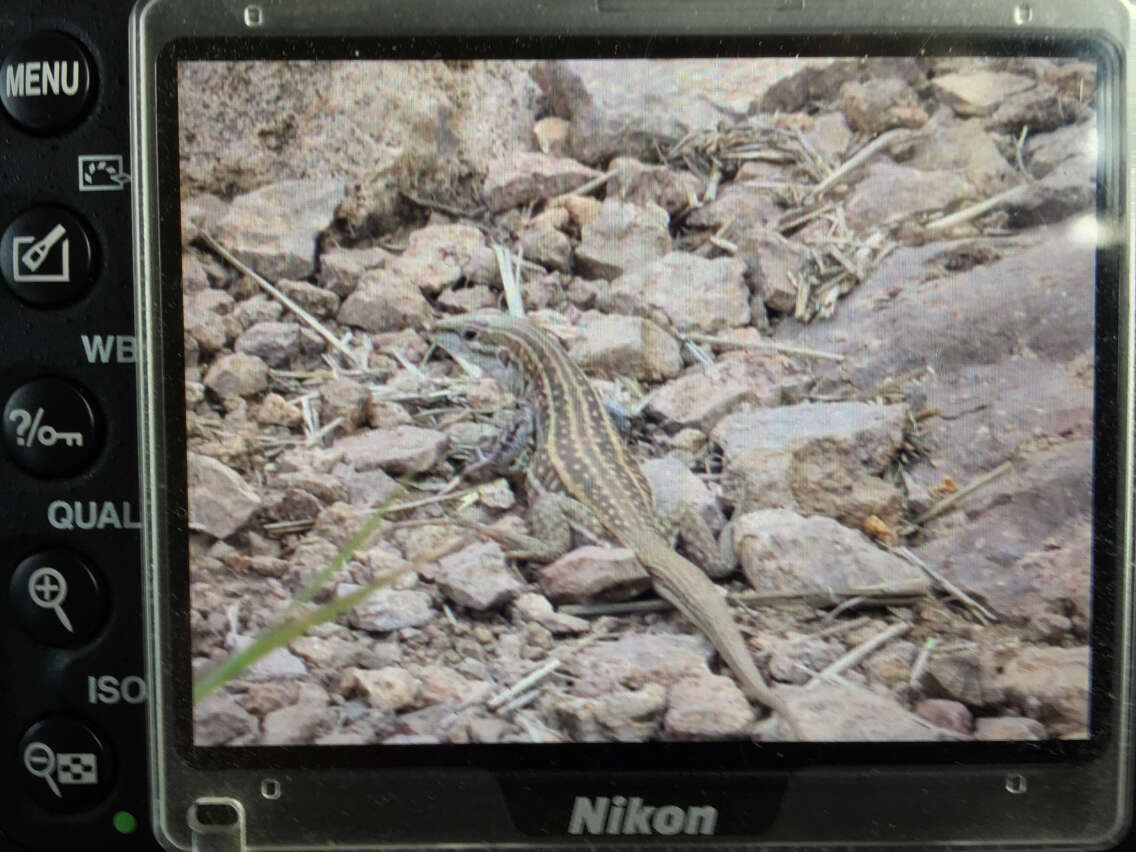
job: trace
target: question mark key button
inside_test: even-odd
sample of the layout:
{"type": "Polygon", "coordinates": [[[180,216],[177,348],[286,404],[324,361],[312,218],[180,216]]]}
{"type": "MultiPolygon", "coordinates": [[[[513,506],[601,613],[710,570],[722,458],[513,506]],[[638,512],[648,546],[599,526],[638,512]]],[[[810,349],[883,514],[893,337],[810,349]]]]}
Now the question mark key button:
{"type": "Polygon", "coordinates": [[[90,466],[101,449],[103,436],[103,419],[101,413],[88,392],[73,382],[57,377],[42,377],[21,385],[8,398],[0,415],[0,438],[9,456],[20,468],[38,477],[53,478],[70,476],[81,472],[90,466]]]}

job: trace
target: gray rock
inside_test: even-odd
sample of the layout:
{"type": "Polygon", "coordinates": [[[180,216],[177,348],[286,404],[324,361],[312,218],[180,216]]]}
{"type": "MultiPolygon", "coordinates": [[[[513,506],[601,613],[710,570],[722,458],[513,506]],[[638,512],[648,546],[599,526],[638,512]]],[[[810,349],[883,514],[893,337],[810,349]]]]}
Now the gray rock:
{"type": "MultiPolygon", "coordinates": [[[[867,690],[821,683],[812,688],[786,686],[781,688],[781,692],[802,731],[811,741],[826,742],[855,741],[865,742],[882,741],[955,740],[959,735],[938,730],[907,711],[893,699],[875,694],[867,690]]],[[[778,720],[777,732],[785,731],[785,726],[778,720]]],[[[782,738],[779,732],[774,738],[782,738]]]]}
{"type": "Polygon", "coordinates": [[[355,249],[335,248],[323,253],[319,259],[318,281],[321,287],[332,294],[342,298],[351,294],[366,273],[384,266],[394,257],[391,253],[379,247],[366,249],[355,249]]]}
{"type": "Polygon", "coordinates": [[[1035,81],[1027,76],[992,70],[978,70],[965,73],[943,74],[932,79],[932,83],[941,100],[951,106],[960,117],[991,116],[1008,97],[1035,87],[1035,81]]]}
{"type": "Polygon", "coordinates": [[[206,532],[218,539],[227,538],[243,526],[261,504],[260,497],[235,471],[213,458],[190,451],[187,455],[187,473],[189,497],[189,529],[206,532]]]}
{"type": "MultiPolygon", "coordinates": [[[[374,632],[386,632],[411,627],[419,627],[430,622],[436,614],[428,593],[418,590],[404,590],[380,588],[365,601],[348,612],[346,621],[353,627],[374,632]]],[[[340,584],[337,588],[337,596],[342,597],[361,587],[351,584],[340,584]]]]}
{"type": "Polygon", "coordinates": [[[294,323],[265,321],[257,323],[249,327],[236,341],[237,351],[258,357],[271,367],[284,367],[291,358],[299,354],[300,327],[294,323]]]}
{"type": "Polygon", "coordinates": [[[414,284],[424,293],[436,294],[460,281],[463,276],[463,268],[469,265],[477,252],[484,246],[485,238],[478,229],[470,225],[430,225],[412,232],[402,253],[387,262],[386,267],[394,275],[414,284]]]}
{"type": "Polygon", "coordinates": [[[570,192],[602,174],[574,160],[535,152],[517,151],[491,165],[482,187],[482,197],[491,211],[500,212],[532,202],[547,199],[570,192]]]}
{"type": "Polygon", "coordinates": [[[571,551],[540,570],[539,578],[542,591],[552,602],[579,602],[599,599],[620,600],[634,597],[650,587],[650,577],[632,552],[624,548],[611,548],[587,545],[571,551]]]}
{"type": "Polygon", "coordinates": [[[304,278],[314,272],[317,238],[333,221],[337,207],[344,197],[344,183],[323,177],[304,180],[289,180],[267,185],[234,199],[228,211],[217,223],[217,239],[240,259],[269,280],[304,278]]]}
{"type": "Polygon", "coordinates": [[[612,281],[608,288],[601,287],[597,303],[602,310],[622,314],[648,316],[654,311],[661,311],[678,331],[696,331],[713,334],[727,328],[747,325],[750,320],[749,292],[745,283],[745,264],[738,260],[729,258],[707,260],[684,252],[672,252],[656,261],[632,270],[612,281]]]}
{"type": "Polygon", "coordinates": [[[581,228],[581,239],[576,251],[576,268],[584,277],[612,279],[661,258],[671,251],[672,242],[668,228],[669,218],[662,208],[649,202],[645,207],[608,198],[604,202],[599,215],[581,228]]]}
{"type": "Polygon", "coordinates": [[[712,438],[723,446],[728,461],[737,454],[753,450],[776,451],[792,451],[825,440],[833,440],[848,448],[855,458],[872,473],[879,474],[894,456],[901,444],[906,423],[906,408],[902,405],[875,405],[858,402],[808,403],[785,407],[738,412],[724,417],[712,431],[712,438]]]}
{"type": "Polygon", "coordinates": [[[734,545],[747,580],[756,589],[768,591],[815,590],[819,593],[856,588],[902,584],[903,588],[926,589],[928,582],[920,570],[906,561],[881,550],[862,534],[843,526],[834,520],[818,516],[806,518],[784,509],[767,509],[749,513],[733,521],[734,545]]]}
{"type": "Polygon", "coordinates": [[[208,696],[196,705],[193,713],[194,735],[194,743],[204,746],[223,745],[237,739],[257,734],[259,730],[259,720],[238,705],[234,697],[223,692],[208,696]]]}
{"type": "Polygon", "coordinates": [[[655,389],[647,405],[647,412],[674,427],[695,427],[708,432],[725,416],[745,405],[768,407],[782,403],[782,386],[788,376],[795,372],[788,362],[776,355],[753,355],[745,358],[718,361],[710,365],[692,367],[677,378],[655,389]]]}
{"type": "Polygon", "coordinates": [[[610,642],[597,643],[582,649],[568,661],[567,665],[577,678],[575,693],[579,696],[595,698],[625,688],[637,689],[649,683],[655,683],[667,687],[685,678],[706,676],[710,674],[707,664],[714,655],[713,647],[703,636],[686,634],[631,634],[610,642]]]}
{"type": "Polygon", "coordinates": [[[430,306],[414,282],[387,270],[371,270],[357,287],[343,302],[337,314],[337,320],[341,323],[371,332],[395,331],[423,324],[430,317],[430,306]]]}
{"type": "Polygon", "coordinates": [[[212,365],[204,378],[204,385],[223,399],[252,396],[264,390],[268,382],[268,365],[258,357],[239,352],[229,355],[220,356],[212,365]]]}
{"type": "Polygon", "coordinates": [[[278,289],[311,314],[321,318],[329,318],[335,316],[340,303],[340,297],[330,290],[316,286],[304,281],[283,280],[276,282],[278,289]]]}
{"type": "Polygon", "coordinates": [[[589,311],[582,316],[579,324],[582,334],[569,348],[569,354],[585,371],[613,375],[630,375],[646,381],[655,381],[677,375],[682,367],[679,343],[656,324],[641,318],[589,311]]]}
{"type": "Polygon", "coordinates": [[[667,709],[664,721],[665,730],[671,735],[685,739],[702,739],[713,740],[745,738],[754,719],[754,713],[745,696],[734,681],[727,677],[716,675],[706,675],[700,677],[683,679],[673,684],[667,692],[667,709]]]}
{"type": "Polygon", "coordinates": [[[419,680],[403,668],[398,666],[388,666],[377,670],[350,668],[344,674],[342,681],[344,693],[349,696],[358,695],[364,698],[371,707],[395,710],[400,710],[419,705],[419,698],[422,686],[419,680]]]}
{"type": "Polygon", "coordinates": [[[967,202],[981,201],[974,187],[966,177],[951,169],[922,170],[889,162],[878,162],[868,166],[866,174],[850,191],[845,210],[848,227],[859,234],[866,234],[880,227],[912,219],[922,213],[947,212],[967,202]]]}
{"type": "Polygon", "coordinates": [[[592,627],[587,620],[574,616],[554,611],[551,602],[542,595],[534,593],[526,593],[518,596],[513,603],[514,610],[522,616],[541,625],[554,634],[576,634],[588,632],[592,627]]]}
{"type": "Polygon", "coordinates": [[[437,585],[446,597],[458,604],[477,611],[498,609],[520,592],[524,584],[507,565],[504,553],[497,542],[480,542],[448,555],[439,560],[439,569],[436,576],[437,585]]]}
{"type": "Polygon", "coordinates": [[[927,699],[916,704],[914,708],[915,713],[938,727],[956,731],[963,734],[969,734],[974,731],[975,723],[974,717],[966,706],[960,702],[941,699],[927,699]]]}
{"type": "Polygon", "coordinates": [[[1046,723],[1051,733],[1056,735],[1079,734],[1088,726],[1090,649],[1087,645],[1066,648],[1047,646],[1023,647],[1007,661],[997,679],[998,685],[1005,689],[1009,706],[1026,709],[1046,723]]]}
{"type": "Polygon", "coordinates": [[[887,77],[863,81],[852,81],[841,87],[841,107],[852,129],[856,131],[876,135],[896,127],[918,128],[923,126],[928,118],[911,86],[903,80],[895,77],[887,77]]]}
{"type": "Polygon", "coordinates": [[[344,460],[359,473],[379,468],[389,473],[399,474],[429,470],[436,462],[448,443],[444,433],[412,426],[395,426],[390,428],[365,430],[336,442],[336,449],[342,451],[344,460]]]}

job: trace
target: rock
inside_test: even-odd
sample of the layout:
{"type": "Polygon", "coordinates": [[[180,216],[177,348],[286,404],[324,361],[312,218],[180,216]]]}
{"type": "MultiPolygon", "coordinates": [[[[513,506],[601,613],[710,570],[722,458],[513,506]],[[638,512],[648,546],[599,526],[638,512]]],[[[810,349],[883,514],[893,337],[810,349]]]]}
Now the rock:
{"type": "Polygon", "coordinates": [[[1008,203],[1011,226],[1019,228],[1028,228],[1058,222],[1071,216],[1092,211],[1096,202],[1096,159],[1085,156],[1068,157],[1040,180],[1025,186],[1008,203]]]}
{"type": "Polygon", "coordinates": [[[555,635],[587,633],[591,628],[590,623],[585,619],[555,611],[550,601],[542,595],[534,593],[526,593],[518,596],[513,603],[514,610],[523,617],[539,624],[555,635]]]}
{"type": "Polygon", "coordinates": [[[650,577],[632,552],[624,548],[611,548],[595,546],[583,546],[572,551],[540,570],[539,579],[542,590],[550,600],[557,603],[599,600],[625,600],[636,596],[650,587],[650,577]]]}
{"type": "Polygon", "coordinates": [[[371,332],[393,331],[420,325],[430,317],[430,306],[421,293],[418,286],[410,280],[393,274],[386,270],[375,270],[368,273],[355,290],[344,300],[337,314],[337,320],[342,324],[359,328],[371,332]]]}
{"type": "Polygon", "coordinates": [[[603,374],[630,375],[646,381],[655,381],[677,375],[682,367],[679,343],[653,322],[637,317],[604,314],[597,311],[589,311],[582,316],[579,325],[582,334],[570,347],[569,354],[584,370],[603,374]]]}
{"type": "Polygon", "coordinates": [[[475,285],[468,287],[456,287],[448,289],[441,293],[437,300],[439,305],[454,311],[466,313],[496,306],[499,294],[486,285],[475,285]]]}
{"type": "Polygon", "coordinates": [[[724,417],[712,431],[712,439],[722,445],[728,462],[738,454],[752,450],[775,451],[795,451],[808,446],[817,446],[818,441],[834,441],[873,474],[881,474],[901,445],[906,424],[906,407],[902,405],[876,405],[858,402],[808,403],[771,409],[738,412],[724,417]]]}
{"type": "Polygon", "coordinates": [[[1031,740],[1041,740],[1046,738],[1046,729],[1040,722],[1030,718],[1010,716],[978,718],[975,724],[975,740],[990,741],[1012,740],[1016,741],[1031,740]]]}
{"type": "Polygon", "coordinates": [[[715,231],[733,223],[744,226],[771,227],[783,212],[775,193],[763,186],[736,182],[723,187],[715,199],[691,212],[686,218],[687,225],[715,231]]]}
{"type": "Polygon", "coordinates": [[[485,690],[489,684],[474,684],[458,673],[446,667],[438,665],[425,665],[419,670],[418,675],[421,682],[420,705],[425,706],[447,703],[451,704],[475,699],[476,692],[485,690]]]}
{"type": "Polygon", "coordinates": [[[1036,178],[1043,178],[1049,174],[1066,160],[1074,158],[1096,163],[1098,150],[1095,122],[1089,122],[1063,126],[1046,133],[1032,134],[1027,138],[1024,150],[1025,162],[1031,174],[1036,178]]]}
{"type": "Polygon", "coordinates": [[[414,706],[419,706],[419,696],[422,687],[420,681],[400,666],[388,666],[372,671],[356,668],[350,668],[344,673],[342,691],[348,696],[357,695],[363,697],[369,706],[382,709],[401,710],[414,706]]]}
{"type": "MultiPolygon", "coordinates": [[[[913,664],[919,651],[913,642],[893,640],[864,660],[862,667],[871,682],[881,684],[891,689],[908,682],[913,664]]],[[[871,624],[871,636],[863,639],[850,635],[847,640],[850,645],[858,644],[871,638],[886,629],[883,625],[871,624]]]]}
{"type": "Polygon", "coordinates": [[[325,504],[341,503],[347,501],[347,492],[340,478],[332,474],[313,471],[281,472],[277,478],[279,484],[289,489],[297,489],[315,497],[321,502],[325,504]]]}
{"type": "Polygon", "coordinates": [[[890,77],[873,79],[862,82],[852,80],[841,88],[841,108],[851,127],[855,131],[875,135],[896,127],[919,128],[927,122],[927,116],[921,107],[913,89],[902,79],[890,77]]]}
{"type": "Polygon", "coordinates": [[[344,184],[323,177],[306,180],[287,180],[265,186],[234,199],[227,212],[216,224],[216,238],[240,259],[269,280],[303,278],[313,273],[317,238],[333,221],[337,207],[344,196],[344,184]]]}
{"type": "MultiPolygon", "coordinates": [[[[327,638],[315,636],[302,636],[293,640],[288,647],[295,654],[305,660],[309,667],[334,671],[342,671],[352,666],[370,664],[376,657],[375,646],[383,647],[377,643],[351,641],[334,636],[327,638]]],[[[393,648],[390,653],[397,654],[397,648],[393,648]]]]}
{"type": "Polygon", "coordinates": [[[747,580],[753,588],[763,591],[815,590],[820,593],[867,587],[900,585],[905,589],[924,590],[928,582],[920,570],[906,561],[881,550],[861,534],[841,525],[833,519],[817,516],[806,518],[786,509],[763,509],[733,519],[734,545],[747,580]]]}
{"type": "Polygon", "coordinates": [[[637,690],[620,690],[600,697],[593,705],[593,714],[595,722],[603,734],[603,739],[619,742],[645,742],[658,732],[660,721],[667,703],[667,691],[661,685],[650,683],[637,690]]]}
{"type": "Polygon", "coordinates": [[[806,263],[805,252],[799,245],[780,236],[776,231],[760,225],[753,225],[745,229],[738,240],[738,257],[745,265],[745,277],[764,305],[770,309],[783,313],[793,313],[797,298],[797,287],[790,275],[796,275],[799,281],[806,263]]]}
{"type": "Polygon", "coordinates": [[[189,529],[206,532],[218,539],[227,538],[243,526],[261,504],[260,497],[235,471],[213,458],[189,451],[187,455],[187,473],[189,500],[189,529]]]}
{"type": "Polygon", "coordinates": [[[725,525],[725,518],[719,502],[699,477],[694,474],[683,460],[673,453],[663,457],[642,461],[640,468],[650,484],[656,512],[661,517],[676,522],[687,513],[700,517],[712,534],[718,534],[725,525]]]}
{"type": "Polygon", "coordinates": [[[700,677],[683,679],[672,685],[667,694],[667,709],[663,725],[668,734],[685,739],[723,740],[746,737],[755,716],[748,701],[735,682],[728,677],[716,675],[706,675],[700,677]]]}
{"type": "Polygon", "coordinates": [[[202,231],[215,234],[217,223],[227,212],[230,205],[208,192],[185,198],[181,201],[182,243],[183,248],[197,239],[202,231]]]}
{"type": "Polygon", "coordinates": [[[489,744],[501,742],[509,727],[508,723],[501,719],[495,718],[477,718],[470,721],[469,726],[469,734],[472,742],[489,744]]]}
{"type": "Polygon", "coordinates": [[[669,231],[669,218],[663,209],[652,203],[642,207],[608,198],[604,203],[598,215],[581,229],[581,239],[576,251],[576,269],[582,275],[589,278],[613,279],[661,258],[671,251],[672,243],[669,231]]]}
{"type": "MultiPolygon", "coordinates": [[[[862,742],[885,742],[931,740],[956,740],[958,736],[939,731],[908,712],[892,698],[878,695],[867,690],[825,683],[821,683],[812,688],[784,686],[780,690],[803,733],[812,741],[823,742],[855,741],[862,742]]],[[[778,718],[777,732],[786,732],[786,726],[778,718]]]]}
{"type": "Polygon", "coordinates": [[[365,430],[336,442],[336,449],[342,451],[344,460],[358,472],[370,471],[379,468],[388,473],[399,474],[420,472],[430,469],[438,460],[447,443],[446,437],[443,433],[411,426],[395,426],[390,428],[365,430]]]}
{"type": "Polygon", "coordinates": [[[778,642],[774,648],[769,660],[769,672],[772,679],[801,686],[809,681],[813,675],[821,671],[834,662],[844,650],[832,642],[819,638],[810,638],[791,642],[778,642]]]}
{"type": "Polygon", "coordinates": [[[1066,648],[1047,646],[1026,646],[1016,653],[1005,663],[996,679],[997,684],[1005,690],[1008,703],[1014,707],[1020,707],[1047,724],[1052,735],[1076,734],[1088,726],[1090,649],[1087,645],[1066,648]]]}
{"type": "Polygon", "coordinates": [[[610,642],[597,643],[582,649],[568,661],[567,667],[577,678],[575,693],[580,697],[593,698],[627,687],[638,689],[645,684],[654,683],[667,687],[685,678],[706,676],[710,674],[707,664],[715,651],[702,635],[631,634],[610,642]]]}
{"type": "Polygon", "coordinates": [[[750,320],[749,293],[744,280],[745,266],[741,261],[728,258],[707,260],[688,253],[672,252],[656,261],[621,275],[606,288],[600,288],[597,304],[602,310],[629,315],[650,316],[653,311],[659,311],[680,331],[697,331],[712,335],[726,328],[747,325],[750,320]]]}
{"type": "Polygon", "coordinates": [[[550,116],[541,119],[533,125],[533,133],[534,139],[542,153],[561,157],[565,152],[569,131],[569,123],[560,117],[550,116]]]}
{"type": "Polygon", "coordinates": [[[278,321],[283,315],[284,309],[282,303],[270,298],[265,294],[259,293],[239,303],[234,314],[241,328],[246,330],[257,323],[278,321]]]}
{"type": "Polygon", "coordinates": [[[343,431],[350,433],[365,422],[367,415],[367,407],[371,399],[371,391],[361,383],[351,378],[343,377],[326,382],[319,389],[321,423],[325,426],[338,418],[342,418],[344,422],[343,431]]]}
{"type": "Polygon", "coordinates": [[[608,195],[644,208],[649,203],[657,204],[672,216],[691,206],[692,199],[697,200],[703,188],[698,179],[688,171],[674,171],[663,165],[650,166],[630,157],[616,157],[607,168],[616,173],[607,186],[608,195]]]}
{"type": "Polygon", "coordinates": [[[259,733],[259,722],[257,718],[239,706],[232,696],[222,691],[208,696],[195,705],[193,716],[194,734],[194,743],[203,746],[223,745],[259,733]]]}
{"type": "Polygon", "coordinates": [[[992,679],[982,664],[977,653],[963,651],[944,656],[932,656],[924,671],[921,685],[928,694],[948,698],[974,708],[996,705],[1003,700],[1003,691],[992,679]]]}
{"type": "Polygon", "coordinates": [[[394,257],[384,249],[377,247],[366,249],[353,249],[333,248],[320,255],[318,278],[320,286],[325,290],[341,298],[348,296],[355,290],[358,283],[368,272],[382,267],[394,257]]]}
{"type": "Polygon", "coordinates": [[[252,396],[264,390],[268,382],[268,366],[264,361],[254,356],[239,352],[219,357],[210,368],[204,379],[204,385],[223,399],[252,396]]]}
{"type": "Polygon", "coordinates": [[[263,722],[263,733],[258,744],[268,746],[311,744],[317,738],[330,732],[336,723],[328,705],[311,702],[303,702],[273,711],[265,716],[263,722]]]}
{"type": "Polygon", "coordinates": [[[499,608],[518,594],[524,585],[507,565],[504,553],[497,542],[482,542],[470,546],[440,559],[436,580],[438,586],[446,597],[458,604],[477,611],[485,611],[499,608]]]}
{"type": "Polygon", "coordinates": [[[236,341],[236,351],[258,357],[271,367],[284,367],[291,358],[299,354],[300,327],[294,323],[265,321],[257,323],[248,328],[236,341]]]}
{"type": "Polygon", "coordinates": [[[1036,82],[1027,76],[998,71],[977,70],[966,73],[945,74],[933,78],[931,82],[941,101],[950,105],[960,117],[991,116],[1005,100],[1015,94],[1033,88],[1036,82]]]}
{"type": "Polygon", "coordinates": [[[562,233],[551,228],[529,228],[522,233],[521,244],[525,258],[550,269],[564,271],[570,269],[572,258],[572,244],[568,237],[562,233]]]}
{"type": "Polygon", "coordinates": [[[535,152],[517,151],[491,165],[482,186],[482,198],[492,212],[499,212],[570,192],[602,174],[572,159],[535,152]]]}
{"type": "Polygon", "coordinates": [[[340,298],[332,291],[303,281],[283,280],[276,283],[278,289],[304,309],[315,316],[321,318],[329,318],[335,316],[339,308],[340,298]]]}
{"type": "Polygon", "coordinates": [[[295,683],[260,683],[251,685],[244,695],[243,705],[249,712],[258,716],[262,716],[294,703],[298,696],[298,689],[295,683]]]}
{"type": "Polygon", "coordinates": [[[267,393],[261,402],[252,412],[253,419],[260,425],[271,425],[282,426],[290,429],[299,426],[302,422],[302,413],[299,407],[287,402],[281,395],[274,393],[267,393]]]}
{"type": "MultiPolygon", "coordinates": [[[[264,681],[277,681],[287,678],[300,678],[308,676],[308,669],[303,660],[293,654],[285,647],[279,647],[270,651],[243,670],[241,674],[242,679],[253,682],[264,681]]],[[[243,635],[238,637],[237,652],[243,651],[255,641],[253,637],[243,635]]]]}
{"type": "Polygon", "coordinates": [[[478,229],[469,225],[429,225],[411,233],[403,252],[387,262],[386,267],[392,274],[416,285],[422,292],[433,295],[459,282],[463,276],[463,268],[470,263],[474,255],[484,244],[484,238],[478,229]]]}
{"type": "Polygon", "coordinates": [[[894,529],[899,526],[904,509],[903,496],[895,486],[870,473],[853,453],[855,449],[836,439],[820,438],[794,450],[787,470],[787,483],[799,507],[806,514],[824,514],[850,527],[869,532],[869,519],[873,519],[877,529],[894,529]]]}
{"type": "Polygon", "coordinates": [[[959,732],[968,735],[974,731],[975,721],[969,709],[963,704],[959,702],[941,699],[929,699],[917,703],[914,708],[915,713],[938,727],[959,732]]]}
{"type": "Polygon", "coordinates": [[[649,413],[669,424],[680,427],[695,427],[708,432],[725,416],[746,404],[758,407],[771,407],[782,403],[782,384],[793,371],[785,360],[775,355],[754,355],[744,359],[724,360],[691,368],[675,379],[657,388],[651,395],[647,407],[649,413]]]}
{"type": "Polygon", "coordinates": [[[186,338],[195,340],[201,353],[210,354],[223,348],[239,331],[239,324],[235,317],[230,316],[234,309],[234,299],[227,293],[220,290],[208,289],[185,294],[183,304],[183,320],[186,338]]]}
{"type": "Polygon", "coordinates": [[[867,166],[866,174],[850,191],[845,210],[848,226],[858,234],[864,235],[882,226],[916,218],[919,214],[949,211],[965,203],[979,200],[975,189],[965,177],[950,169],[922,170],[889,162],[877,162],[867,166]]]}
{"type": "Polygon", "coordinates": [[[750,102],[769,85],[769,70],[754,63],[732,64],[709,60],[670,64],[638,59],[623,59],[616,75],[605,64],[584,59],[539,61],[530,72],[544,94],[551,114],[569,120],[568,149],[577,160],[597,166],[620,154],[646,160],[654,155],[656,145],[664,149],[680,140],[689,131],[715,127],[726,116],[744,115],[750,102]]]}
{"type": "Polygon", "coordinates": [[[953,119],[944,123],[935,132],[926,134],[915,142],[913,156],[905,161],[906,165],[929,171],[951,169],[960,171],[983,197],[991,197],[1024,182],[1021,173],[1006,160],[993,139],[978,119],[959,121],[953,119]]]}
{"type": "Polygon", "coordinates": [[[1018,134],[1021,127],[1029,125],[1031,132],[1042,133],[1063,125],[1084,120],[1091,114],[1085,106],[1067,98],[1062,97],[1055,86],[1042,82],[1031,88],[1013,95],[1000,104],[993,114],[983,120],[984,125],[990,132],[1018,134]]]}
{"type": "MultiPolygon", "coordinates": [[[[436,614],[428,593],[418,590],[404,590],[381,588],[366,600],[348,612],[346,618],[349,625],[359,629],[375,632],[386,632],[411,627],[419,627],[430,622],[436,614]]],[[[337,594],[340,598],[361,587],[350,584],[340,584],[337,588],[337,594]]]]}

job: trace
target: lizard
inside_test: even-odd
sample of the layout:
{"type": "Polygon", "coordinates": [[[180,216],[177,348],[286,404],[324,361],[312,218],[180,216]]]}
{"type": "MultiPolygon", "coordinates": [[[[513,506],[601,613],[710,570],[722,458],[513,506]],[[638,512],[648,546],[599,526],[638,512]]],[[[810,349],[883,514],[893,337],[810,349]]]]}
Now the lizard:
{"type": "Polygon", "coordinates": [[[720,592],[703,571],[672,548],[666,526],[656,513],[650,485],[626,447],[587,377],[554,337],[527,320],[494,310],[448,317],[433,324],[434,337],[448,336],[453,344],[509,370],[532,409],[535,445],[526,474],[543,492],[568,498],[560,502],[584,510],[607,534],[634,553],[647,570],[657,593],[691,621],[707,638],[740,681],[747,696],[778,714],[800,739],[804,737],[785,701],[764,682],[720,592]]]}

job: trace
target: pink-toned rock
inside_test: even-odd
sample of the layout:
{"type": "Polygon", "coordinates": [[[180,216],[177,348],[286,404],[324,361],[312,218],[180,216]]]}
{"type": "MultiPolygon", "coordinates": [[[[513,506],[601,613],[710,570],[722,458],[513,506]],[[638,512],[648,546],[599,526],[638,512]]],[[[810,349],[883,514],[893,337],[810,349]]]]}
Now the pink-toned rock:
{"type": "Polygon", "coordinates": [[[974,729],[974,718],[967,706],[960,702],[943,699],[928,699],[915,704],[914,713],[939,727],[965,734],[971,733],[974,729]]]}
{"type": "Polygon", "coordinates": [[[745,737],[754,718],[754,711],[736,683],[726,676],[709,675],[703,677],[683,679],[671,686],[668,692],[668,707],[664,721],[665,730],[670,734],[686,739],[706,739],[715,740],[745,737]]]}
{"type": "Polygon", "coordinates": [[[553,602],[575,602],[595,600],[620,600],[634,597],[650,587],[650,577],[632,551],[622,548],[609,548],[589,545],[575,549],[542,569],[539,577],[542,591],[553,602]]]}

